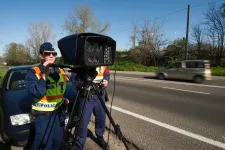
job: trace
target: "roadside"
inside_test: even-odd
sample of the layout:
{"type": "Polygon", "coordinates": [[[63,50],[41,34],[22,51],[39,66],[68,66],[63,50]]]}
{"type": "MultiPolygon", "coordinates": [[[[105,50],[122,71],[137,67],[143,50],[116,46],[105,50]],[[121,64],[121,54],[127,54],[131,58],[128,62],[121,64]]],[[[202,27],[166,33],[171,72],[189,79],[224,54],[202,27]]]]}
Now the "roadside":
{"type": "MultiPolygon", "coordinates": [[[[94,118],[95,118],[92,114],[91,120],[88,126],[88,129],[92,132],[90,133],[89,131],[87,141],[85,146],[85,150],[102,150],[95,141],[96,140],[95,131],[94,118]]],[[[104,138],[107,143],[108,135],[109,132],[109,149],[112,150],[126,150],[126,149],[122,141],[120,141],[118,137],[114,134],[115,133],[111,131],[110,134],[108,129],[106,126],[104,137],[104,138]]],[[[127,143],[130,149],[131,150],[139,150],[132,145],[132,144],[127,143]]],[[[111,129],[112,131],[112,128],[111,129]]]]}
{"type": "MultiPolygon", "coordinates": [[[[95,130],[94,126],[95,128],[94,122],[94,118],[93,116],[88,126],[88,132],[87,139],[84,150],[102,150],[100,146],[96,143],[96,138],[94,128],[95,130]]],[[[110,148],[108,149],[115,150],[126,150],[125,146],[123,145],[122,141],[119,140],[113,132],[110,132],[109,141],[109,146],[110,148]]],[[[108,131],[107,129],[105,130],[104,139],[107,141],[109,129],[108,131]]],[[[11,150],[23,150],[23,148],[15,147],[14,148],[12,145],[11,150]]],[[[129,148],[133,150],[137,150],[137,149],[130,145],[129,144],[129,148]]]]}

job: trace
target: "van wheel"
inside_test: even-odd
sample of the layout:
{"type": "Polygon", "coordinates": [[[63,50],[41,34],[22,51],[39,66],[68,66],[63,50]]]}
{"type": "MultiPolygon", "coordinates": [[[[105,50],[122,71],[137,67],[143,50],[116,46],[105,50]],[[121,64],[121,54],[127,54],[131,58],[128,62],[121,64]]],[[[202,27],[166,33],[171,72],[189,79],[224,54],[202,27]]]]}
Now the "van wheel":
{"type": "Polygon", "coordinates": [[[164,74],[160,73],[158,76],[159,81],[160,80],[164,80],[165,78],[164,74]]]}
{"type": "Polygon", "coordinates": [[[203,83],[204,82],[204,78],[201,76],[195,76],[194,78],[194,82],[197,83],[203,83]]]}

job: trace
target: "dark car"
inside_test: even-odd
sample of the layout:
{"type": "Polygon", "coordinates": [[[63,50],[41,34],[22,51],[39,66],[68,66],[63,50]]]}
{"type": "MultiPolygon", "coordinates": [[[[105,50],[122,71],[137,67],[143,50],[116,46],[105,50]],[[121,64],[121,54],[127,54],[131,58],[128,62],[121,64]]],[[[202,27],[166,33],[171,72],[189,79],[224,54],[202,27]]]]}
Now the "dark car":
{"type": "MultiPolygon", "coordinates": [[[[30,114],[31,109],[31,105],[33,100],[26,90],[25,86],[24,81],[27,71],[34,66],[16,66],[18,67],[13,67],[8,70],[5,75],[1,83],[0,88],[0,141],[1,145],[0,149],[8,149],[10,145],[18,147],[25,147],[31,134],[32,124],[32,120],[30,114]]],[[[72,101],[76,95],[76,91],[74,87],[67,77],[67,85],[66,92],[64,97],[72,101]]]]}

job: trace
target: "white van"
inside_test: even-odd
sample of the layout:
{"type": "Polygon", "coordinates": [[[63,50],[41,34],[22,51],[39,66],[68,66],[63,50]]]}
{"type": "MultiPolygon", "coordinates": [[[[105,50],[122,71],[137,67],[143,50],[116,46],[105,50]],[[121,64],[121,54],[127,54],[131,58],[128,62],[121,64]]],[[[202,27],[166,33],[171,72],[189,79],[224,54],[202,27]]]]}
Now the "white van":
{"type": "Polygon", "coordinates": [[[172,64],[165,68],[160,69],[156,71],[156,76],[161,80],[168,78],[169,79],[176,79],[187,80],[191,80],[197,83],[202,83],[206,80],[210,80],[212,79],[211,76],[210,64],[208,60],[182,60],[184,61],[179,61],[172,64]]]}

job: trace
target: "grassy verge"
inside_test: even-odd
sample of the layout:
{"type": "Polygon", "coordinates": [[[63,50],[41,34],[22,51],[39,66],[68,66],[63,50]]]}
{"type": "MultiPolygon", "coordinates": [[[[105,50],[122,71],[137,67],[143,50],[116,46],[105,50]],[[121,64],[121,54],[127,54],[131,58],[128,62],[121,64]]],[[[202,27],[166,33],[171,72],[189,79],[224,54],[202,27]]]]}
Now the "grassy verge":
{"type": "MultiPolygon", "coordinates": [[[[158,67],[150,66],[150,67],[142,65],[136,64],[135,62],[128,60],[124,60],[126,61],[118,61],[117,63],[116,70],[119,71],[130,71],[147,72],[154,72],[158,69],[160,68],[158,67]]],[[[212,67],[211,69],[213,77],[214,76],[225,76],[225,68],[223,67],[212,67]]],[[[110,70],[115,70],[115,65],[109,67],[110,70]]]]}
{"type": "Polygon", "coordinates": [[[8,69],[0,69],[0,84],[2,80],[7,70],[8,69]]]}
{"type": "Polygon", "coordinates": [[[225,76],[225,68],[219,67],[212,67],[211,70],[213,76],[225,76]]]}
{"type": "MultiPolygon", "coordinates": [[[[138,64],[136,64],[136,63],[132,61],[127,60],[125,61],[121,61],[117,62],[116,69],[118,71],[131,71],[146,72],[153,72],[157,70],[159,68],[157,67],[152,66],[150,67],[138,64]]],[[[111,66],[108,68],[111,70],[115,70],[115,65],[111,66]]]]}

